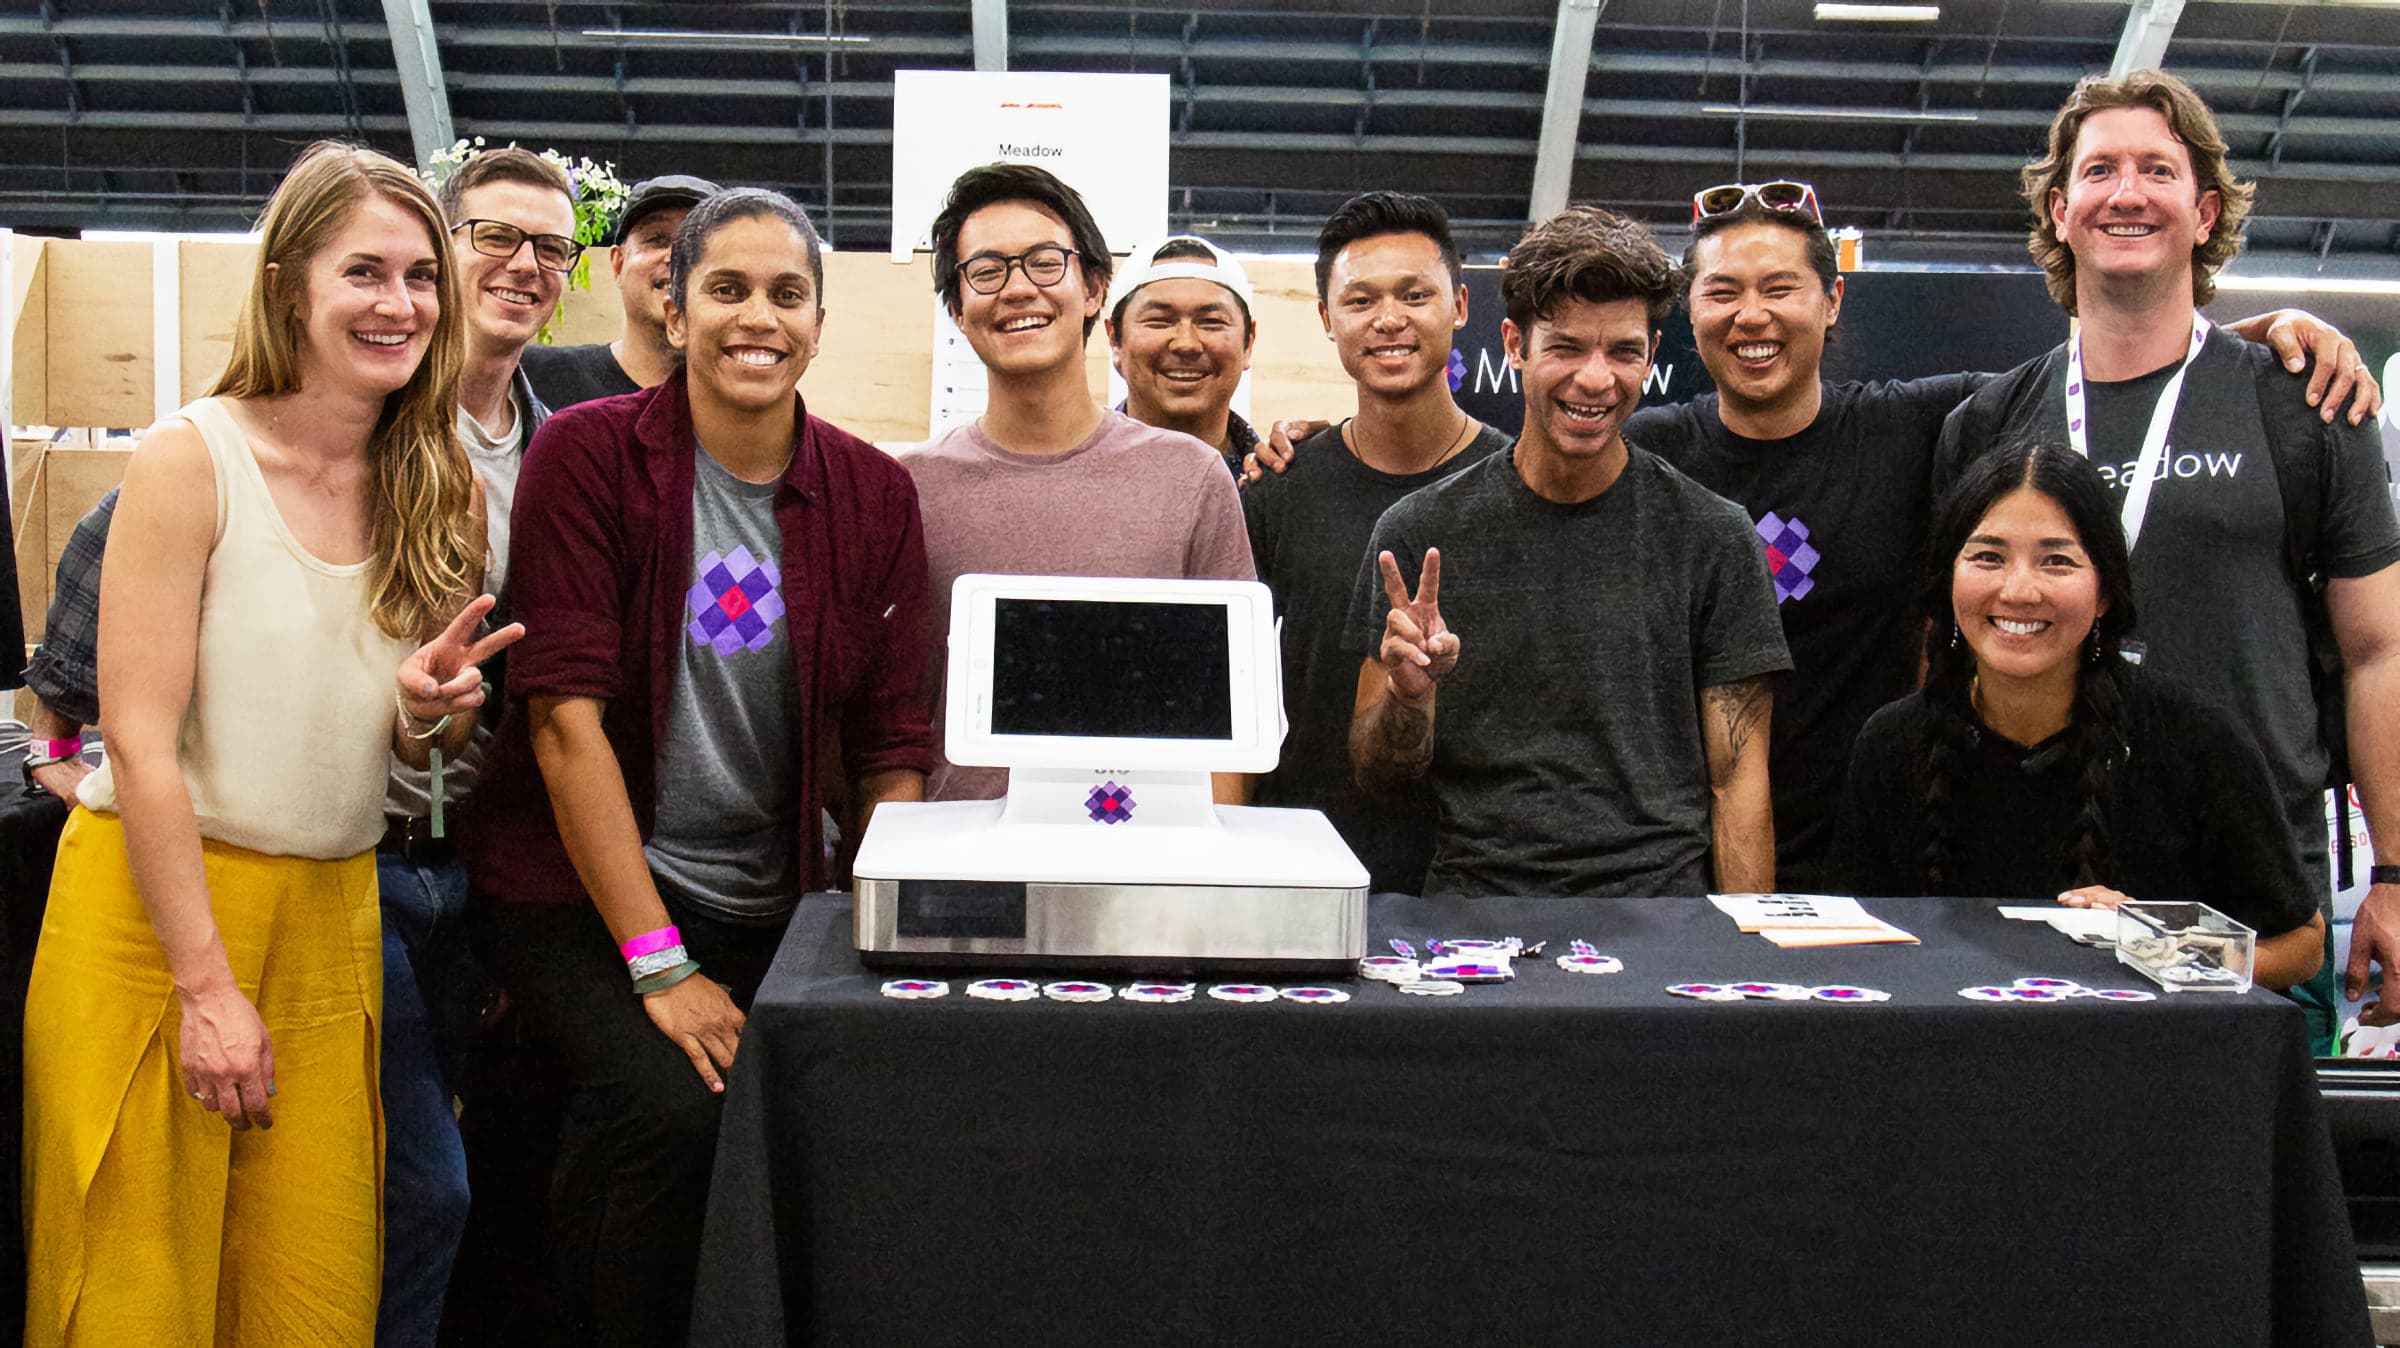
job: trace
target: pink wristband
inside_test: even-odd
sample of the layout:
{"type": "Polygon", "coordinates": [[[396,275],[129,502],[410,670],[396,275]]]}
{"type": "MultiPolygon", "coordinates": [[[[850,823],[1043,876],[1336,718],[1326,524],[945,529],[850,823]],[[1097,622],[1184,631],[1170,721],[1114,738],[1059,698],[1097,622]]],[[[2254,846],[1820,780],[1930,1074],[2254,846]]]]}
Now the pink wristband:
{"type": "Polygon", "coordinates": [[[681,943],[678,929],[673,926],[667,926],[632,938],[621,946],[621,954],[629,962],[639,957],[672,947],[681,943]]]}
{"type": "Polygon", "coordinates": [[[79,738],[39,740],[42,749],[42,756],[57,760],[63,760],[79,756],[82,746],[79,738]]]}

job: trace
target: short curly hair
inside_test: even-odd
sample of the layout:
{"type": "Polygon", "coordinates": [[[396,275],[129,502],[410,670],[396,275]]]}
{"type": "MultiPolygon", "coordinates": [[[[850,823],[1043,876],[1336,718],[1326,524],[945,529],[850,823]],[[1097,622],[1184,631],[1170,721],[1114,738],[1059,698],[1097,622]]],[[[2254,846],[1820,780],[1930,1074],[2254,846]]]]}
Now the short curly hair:
{"type": "Polygon", "coordinates": [[[2120,77],[2090,76],[2080,81],[2049,127],[2046,156],[2021,170],[2022,192],[2033,218],[2027,249],[2044,270],[2050,296],[2068,315],[2077,313],[2075,257],[2056,232],[2049,209],[2051,192],[2067,190],[2082,124],[2094,113],[2114,109],[2148,107],[2158,112],[2190,154],[2198,193],[2217,192],[2220,212],[2209,238],[2193,248],[2192,291],[2195,305],[2205,305],[2214,297],[2216,273],[2240,251],[2240,230],[2253,204],[2255,185],[2237,179],[2230,168],[2228,147],[2210,110],[2188,83],[2156,69],[2137,69],[2120,77]]]}
{"type": "Polygon", "coordinates": [[[1678,270],[1642,224],[1596,205],[1573,205],[1531,227],[1506,256],[1501,287],[1505,314],[1526,342],[1535,322],[1554,317],[1561,307],[1576,300],[1603,304],[1632,298],[1644,302],[1651,330],[1656,330],[1673,307],[1679,288],[1678,270]]]}

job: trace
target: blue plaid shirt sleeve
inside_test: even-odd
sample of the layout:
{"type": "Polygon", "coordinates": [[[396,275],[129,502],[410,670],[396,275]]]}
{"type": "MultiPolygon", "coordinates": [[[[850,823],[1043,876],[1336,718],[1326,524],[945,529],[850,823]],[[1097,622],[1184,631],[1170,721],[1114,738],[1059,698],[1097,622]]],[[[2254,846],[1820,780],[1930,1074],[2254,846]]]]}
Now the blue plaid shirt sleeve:
{"type": "Polygon", "coordinates": [[[24,671],[24,681],[51,711],[89,726],[99,720],[96,656],[101,565],[118,492],[113,488],[78,523],[62,552],[56,572],[52,599],[46,617],[42,642],[24,671]]]}

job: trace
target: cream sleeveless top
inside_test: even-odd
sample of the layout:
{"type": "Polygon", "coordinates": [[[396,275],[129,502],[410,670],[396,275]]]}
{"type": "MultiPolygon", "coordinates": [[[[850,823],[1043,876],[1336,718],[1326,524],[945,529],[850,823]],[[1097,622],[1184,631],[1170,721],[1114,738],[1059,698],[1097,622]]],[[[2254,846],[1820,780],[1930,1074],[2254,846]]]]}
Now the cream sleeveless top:
{"type": "MultiPolygon", "coordinates": [[[[179,732],[178,758],[203,837],[268,854],[327,860],[347,858],[373,848],[384,830],[382,806],[394,720],[395,672],[416,644],[386,636],[370,617],[369,564],[331,565],[306,552],[285,524],[244,435],[220,400],[203,398],[177,414],[197,427],[209,451],[215,479],[216,524],[202,589],[193,690],[179,732]]],[[[112,769],[106,762],[82,783],[79,801],[94,811],[117,811],[112,769]]]]}

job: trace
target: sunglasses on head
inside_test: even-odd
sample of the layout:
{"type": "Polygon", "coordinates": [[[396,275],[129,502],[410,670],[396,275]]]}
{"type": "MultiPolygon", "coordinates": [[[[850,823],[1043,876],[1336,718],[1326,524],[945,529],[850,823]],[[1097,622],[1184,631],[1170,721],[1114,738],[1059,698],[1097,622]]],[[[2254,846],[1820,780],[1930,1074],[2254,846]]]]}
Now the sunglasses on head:
{"type": "Polygon", "coordinates": [[[1760,184],[1729,183],[1703,189],[1693,196],[1692,222],[1736,213],[1753,199],[1766,209],[1804,214],[1821,227],[1824,223],[1816,192],[1812,185],[1788,180],[1779,180],[1760,184]]]}

